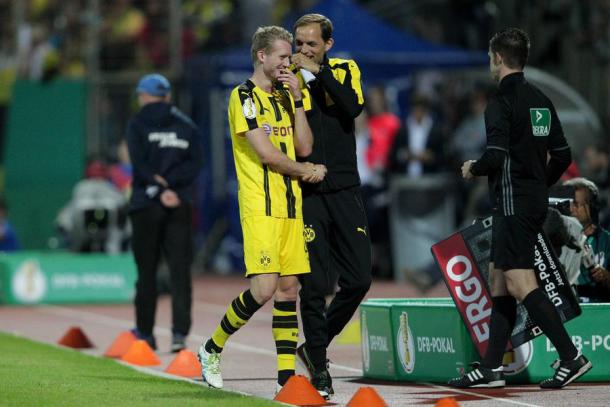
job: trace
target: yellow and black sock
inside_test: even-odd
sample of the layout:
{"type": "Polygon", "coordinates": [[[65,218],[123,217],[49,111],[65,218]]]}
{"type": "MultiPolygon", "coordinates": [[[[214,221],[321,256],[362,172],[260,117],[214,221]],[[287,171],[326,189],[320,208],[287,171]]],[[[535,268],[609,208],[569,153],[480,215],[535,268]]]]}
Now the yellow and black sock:
{"type": "Polygon", "coordinates": [[[274,301],[272,331],[276,346],[277,354],[278,378],[278,383],[283,386],[289,378],[295,374],[295,357],[298,339],[298,322],[296,310],[296,301],[274,301]]]}
{"type": "Polygon", "coordinates": [[[207,352],[220,353],[229,337],[244,325],[257,310],[261,308],[261,305],[257,303],[249,290],[246,290],[233,300],[228,308],[226,313],[210,339],[206,343],[205,348],[207,352]]]}

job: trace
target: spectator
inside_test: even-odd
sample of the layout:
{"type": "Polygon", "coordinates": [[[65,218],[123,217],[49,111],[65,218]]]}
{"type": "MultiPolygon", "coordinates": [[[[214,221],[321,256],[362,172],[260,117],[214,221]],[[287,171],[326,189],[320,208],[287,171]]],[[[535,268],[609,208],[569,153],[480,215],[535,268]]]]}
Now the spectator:
{"type": "Polygon", "coordinates": [[[108,172],[108,176],[113,185],[128,198],[131,196],[131,186],[133,169],[129,157],[129,153],[127,143],[125,139],[122,139],[117,147],[117,162],[109,166],[108,172]]]}
{"type": "Polygon", "coordinates": [[[575,188],[571,210],[572,215],[582,224],[585,241],[580,275],[576,283],[576,288],[582,302],[610,302],[610,233],[599,225],[600,198],[597,186],[589,180],[584,178],[575,178],[563,184],[575,188]]]}
{"type": "Polygon", "coordinates": [[[103,71],[121,70],[134,65],[139,52],[138,47],[140,43],[138,39],[146,25],[147,19],[143,12],[139,9],[133,6],[131,0],[118,0],[109,4],[104,4],[102,28],[101,62],[103,71]]]}
{"type": "Polygon", "coordinates": [[[400,119],[394,114],[388,111],[385,95],[385,90],[381,87],[373,87],[369,90],[366,104],[366,108],[368,115],[368,124],[370,143],[366,152],[366,159],[369,166],[374,169],[379,169],[382,173],[386,171],[388,166],[390,149],[400,128],[400,119]]]}
{"type": "Polygon", "coordinates": [[[405,125],[396,137],[391,151],[390,164],[390,171],[407,175],[412,178],[416,178],[424,174],[434,173],[440,171],[443,160],[443,143],[441,131],[436,125],[432,116],[428,99],[418,95],[414,95],[411,100],[411,111],[406,120],[405,125]]]}
{"type": "Polygon", "coordinates": [[[20,249],[20,245],[15,231],[12,226],[8,218],[8,207],[6,202],[4,198],[0,196],[0,251],[7,252],[16,251],[20,249]]]}
{"type": "Polygon", "coordinates": [[[130,214],[133,230],[132,247],[138,271],[135,302],[136,314],[136,336],[147,341],[155,349],[156,343],[153,333],[157,298],[156,276],[161,253],[166,256],[171,278],[172,316],[172,337],[171,352],[178,352],[186,347],[186,338],[191,328],[191,306],[192,296],[191,271],[193,243],[192,236],[192,186],[201,168],[202,152],[200,136],[196,126],[187,116],[171,104],[171,86],[166,78],[158,74],[148,74],[140,80],[136,89],[141,110],[129,121],[127,132],[129,156],[133,164],[133,191],[130,202],[130,214]]]}
{"type": "MultiPolygon", "coordinates": [[[[481,156],[485,149],[486,143],[486,135],[484,114],[487,103],[487,90],[481,87],[476,87],[470,96],[469,113],[458,126],[450,143],[450,155],[452,163],[461,163],[473,157],[481,156]]],[[[470,223],[474,217],[486,210],[487,202],[486,182],[484,178],[480,178],[473,182],[460,182],[458,188],[458,198],[456,202],[456,218],[458,224],[470,223]]]]}
{"type": "Polygon", "coordinates": [[[386,181],[390,154],[390,150],[401,127],[400,120],[396,115],[388,111],[384,88],[377,86],[369,89],[367,98],[365,100],[365,109],[368,115],[363,113],[356,120],[356,140],[358,159],[358,166],[361,182],[361,190],[369,224],[371,242],[372,246],[372,275],[379,277],[392,277],[392,270],[389,235],[388,198],[386,181]],[[367,128],[358,130],[362,122],[367,123],[367,128]],[[364,166],[367,170],[363,171],[364,166]]]}

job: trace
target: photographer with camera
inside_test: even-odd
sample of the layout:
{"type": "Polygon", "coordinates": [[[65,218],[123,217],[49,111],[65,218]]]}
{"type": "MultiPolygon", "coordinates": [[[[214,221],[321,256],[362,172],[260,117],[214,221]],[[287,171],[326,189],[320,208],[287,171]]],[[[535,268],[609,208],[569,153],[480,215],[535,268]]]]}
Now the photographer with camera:
{"type": "Polygon", "coordinates": [[[562,185],[574,188],[574,194],[570,209],[572,214],[581,224],[583,228],[583,251],[580,274],[576,283],[576,290],[582,302],[610,302],[610,273],[609,269],[610,255],[610,232],[602,228],[599,222],[599,214],[601,207],[598,187],[591,181],[584,178],[573,178],[562,185]]]}

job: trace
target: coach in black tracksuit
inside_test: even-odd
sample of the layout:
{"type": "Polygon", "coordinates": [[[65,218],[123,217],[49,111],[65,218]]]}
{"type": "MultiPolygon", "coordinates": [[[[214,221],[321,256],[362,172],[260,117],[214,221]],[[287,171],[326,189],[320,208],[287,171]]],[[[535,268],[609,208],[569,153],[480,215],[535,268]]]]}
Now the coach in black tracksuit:
{"type": "Polygon", "coordinates": [[[183,113],[170,103],[170,85],[166,78],[157,74],[143,76],[137,87],[138,99],[141,109],[129,122],[127,130],[128,149],[133,168],[132,194],[130,204],[130,216],[133,228],[132,247],[138,271],[135,300],[136,316],[136,335],[148,341],[151,346],[156,347],[153,333],[157,298],[156,275],[161,255],[165,256],[170,272],[172,307],[172,351],[178,351],[185,347],[185,339],[191,327],[191,278],[190,269],[192,261],[192,185],[202,165],[202,153],[200,135],[194,123],[183,113]]]}
{"type": "Polygon", "coordinates": [[[313,153],[302,160],[326,165],[328,171],[323,182],[315,185],[303,184],[303,215],[311,268],[311,273],[301,277],[300,305],[306,344],[299,348],[298,356],[305,361],[312,377],[312,384],[321,392],[332,393],[332,387],[326,364],[326,349],[330,342],[345,327],[370,287],[371,281],[371,248],[366,216],[360,192],[360,181],[357,169],[354,119],[362,112],[363,100],[359,69],[353,60],[330,59],[325,55],[332,45],[332,25],[326,17],[312,14],[301,17],[295,24],[296,53],[291,59],[297,68],[303,68],[315,75],[309,78],[301,72],[301,79],[308,82],[303,91],[303,102],[314,138],[313,153]],[[332,292],[335,282],[332,276],[337,276],[340,289],[325,311],[325,294],[332,292]]]}
{"type": "Polygon", "coordinates": [[[462,167],[463,178],[470,179],[476,176],[487,176],[493,210],[490,286],[493,301],[487,350],[479,366],[461,377],[451,380],[448,384],[458,387],[500,387],[505,385],[502,362],[505,350],[516,320],[516,301],[522,302],[534,322],[552,342],[561,357],[554,376],[540,383],[542,388],[562,388],[591,368],[590,362],[578,352],[567,333],[553,304],[539,286],[534,273],[534,248],[537,235],[541,232],[548,206],[548,187],[556,182],[571,163],[571,153],[554,107],[548,97],[525,79],[523,71],[529,52],[529,37],[520,29],[510,28],[499,32],[491,39],[489,51],[491,76],[499,82],[499,90],[489,100],[485,113],[487,149],[477,161],[466,161],[462,167]]]}

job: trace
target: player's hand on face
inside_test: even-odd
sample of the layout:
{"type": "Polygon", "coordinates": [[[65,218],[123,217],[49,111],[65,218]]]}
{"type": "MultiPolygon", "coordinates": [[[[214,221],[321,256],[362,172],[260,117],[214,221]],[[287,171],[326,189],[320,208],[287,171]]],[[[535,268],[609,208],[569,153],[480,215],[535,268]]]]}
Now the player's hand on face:
{"type": "Polygon", "coordinates": [[[299,53],[292,55],[291,61],[296,67],[300,69],[304,69],[315,74],[319,73],[320,66],[314,61],[303,54],[299,53]]]}
{"type": "Polygon", "coordinates": [[[282,83],[288,86],[290,92],[295,100],[302,100],[302,93],[299,85],[299,81],[295,74],[289,69],[285,68],[279,74],[277,79],[282,83]]]}

